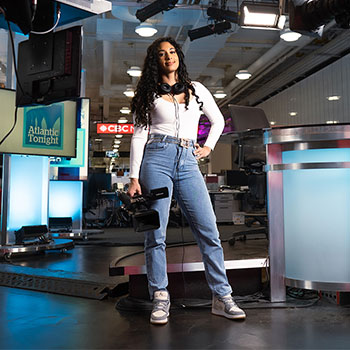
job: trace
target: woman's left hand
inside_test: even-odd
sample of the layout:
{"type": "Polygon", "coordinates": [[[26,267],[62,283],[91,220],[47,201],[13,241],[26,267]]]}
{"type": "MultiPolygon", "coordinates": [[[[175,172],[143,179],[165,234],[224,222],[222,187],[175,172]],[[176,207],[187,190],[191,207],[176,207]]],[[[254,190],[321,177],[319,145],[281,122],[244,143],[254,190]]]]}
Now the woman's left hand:
{"type": "Polygon", "coordinates": [[[196,157],[196,159],[200,159],[206,157],[210,154],[211,150],[208,146],[200,147],[200,146],[197,142],[195,145],[195,149],[194,153],[196,157]]]}

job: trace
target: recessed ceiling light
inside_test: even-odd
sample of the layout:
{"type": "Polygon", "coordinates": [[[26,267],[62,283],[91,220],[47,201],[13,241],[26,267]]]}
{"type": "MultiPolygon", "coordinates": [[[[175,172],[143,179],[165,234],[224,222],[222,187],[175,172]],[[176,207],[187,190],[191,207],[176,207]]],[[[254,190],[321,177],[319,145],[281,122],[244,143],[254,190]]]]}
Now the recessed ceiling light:
{"type": "Polygon", "coordinates": [[[142,73],[141,69],[139,68],[141,67],[136,66],[132,66],[127,70],[127,74],[133,77],[140,77],[142,73]]]}
{"type": "Polygon", "coordinates": [[[271,121],[270,124],[271,125],[275,125],[277,123],[275,121],[271,121]]]}
{"type": "Polygon", "coordinates": [[[292,116],[292,117],[297,115],[299,113],[295,112],[289,112],[289,115],[292,116]]]}
{"type": "Polygon", "coordinates": [[[342,96],[332,95],[334,96],[329,96],[328,95],[327,100],[332,101],[336,101],[340,99],[341,97],[342,96]]]}
{"type": "Polygon", "coordinates": [[[336,124],[340,122],[336,120],[329,120],[325,122],[327,123],[325,124],[336,124]]]}
{"type": "Polygon", "coordinates": [[[240,70],[236,73],[235,77],[241,80],[246,80],[248,79],[253,75],[250,73],[246,70],[240,70]]]}

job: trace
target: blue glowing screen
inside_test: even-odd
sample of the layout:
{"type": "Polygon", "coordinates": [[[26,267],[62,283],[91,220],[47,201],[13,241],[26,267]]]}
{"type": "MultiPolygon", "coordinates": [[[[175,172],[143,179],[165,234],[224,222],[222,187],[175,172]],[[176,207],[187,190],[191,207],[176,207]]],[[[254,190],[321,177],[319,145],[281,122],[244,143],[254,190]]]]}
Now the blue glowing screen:
{"type": "Polygon", "coordinates": [[[82,206],[83,188],[82,181],[50,181],[49,188],[49,217],[71,217],[73,222],[73,229],[82,229],[82,206]]]}
{"type": "MultiPolygon", "coordinates": [[[[339,166],[339,168],[329,169],[317,169],[287,170],[283,171],[284,224],[285,242],[286,276],[293,279],[323,282],[350,282],[350,169],[339,166]]],[[[319,149],[315,150],[289,151],[283,152],[283,163],[343,162],[350,161],[350,149],[319,149]]]]}
{"type": "Polygon", "coordinates": [[[11,167],[9,181],[9,209],[7,231],[19,230],[22,226],[37,225],[47,225],[48,201],[48,186],[49,178],[48,174],[49,164],[48,157],[34,156],[11,155],[11,167]]]}

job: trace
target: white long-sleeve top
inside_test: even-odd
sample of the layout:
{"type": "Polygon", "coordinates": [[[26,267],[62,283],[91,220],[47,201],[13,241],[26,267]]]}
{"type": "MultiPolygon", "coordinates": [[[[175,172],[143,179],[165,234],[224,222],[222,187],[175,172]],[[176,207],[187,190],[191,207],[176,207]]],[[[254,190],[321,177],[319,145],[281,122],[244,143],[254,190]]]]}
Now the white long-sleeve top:
{"type": "Polygon", "coordinates": [[[131,140],[130,159],[130,178],[139,178],[139,173],[144,151],[145,145],[148,139],[148,134],[160,134],[179,137],[180,138],[187,138],[196,141],[200,116],[203,114],[209,119],[211,126],[207,139],[204,145],[209,147],[213,150],[224,128],[224,118],[210,92],[205,86],[198,82],[192,82],[195,89],[195,93],[199,97],[199,101],[203,102],[203,110],[200,110],[200,106],[197,102],[195,96],[191,96],[187,111],[184,103],[179,104],[168,101],[161,97],[156,98],[154,102],[154,107],[151,112],[152,124],[149,128],[139,127],[135,126],[133,135],[131,140]],[[176,109],[178,109],[178,123],[176,116],[176,109]]]}

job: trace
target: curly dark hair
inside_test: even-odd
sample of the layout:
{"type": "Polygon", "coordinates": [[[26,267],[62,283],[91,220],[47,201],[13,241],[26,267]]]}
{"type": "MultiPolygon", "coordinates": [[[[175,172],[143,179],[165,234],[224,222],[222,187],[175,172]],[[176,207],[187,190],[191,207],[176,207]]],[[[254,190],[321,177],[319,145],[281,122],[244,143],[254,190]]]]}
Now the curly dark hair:
{"type": "Polygon", "coordinates": [[[190,89],[200,106],[201,111],[203,104],[199,99],[188,75],[184,59],[184,55],[179,44],[171,37],[161,37],[156,40],[148,47],[141,76],[136,88],[135,95],[131,102],[131,109],[132,113],[135,113],[135,125],[147,127],[147,126],[152,124],[150,113],[154,106],[153,102],[156,97],[159,96],[158,88],[158,84],[161,83],[161,76],[159,71],[158,58],[158,51],[159,45],[163,42],[168,42],[173,45],[179,58],[179,67],[177,71],[177,80],[185,86],[185,106],[187,110],[190,98],[190,89]]]}

